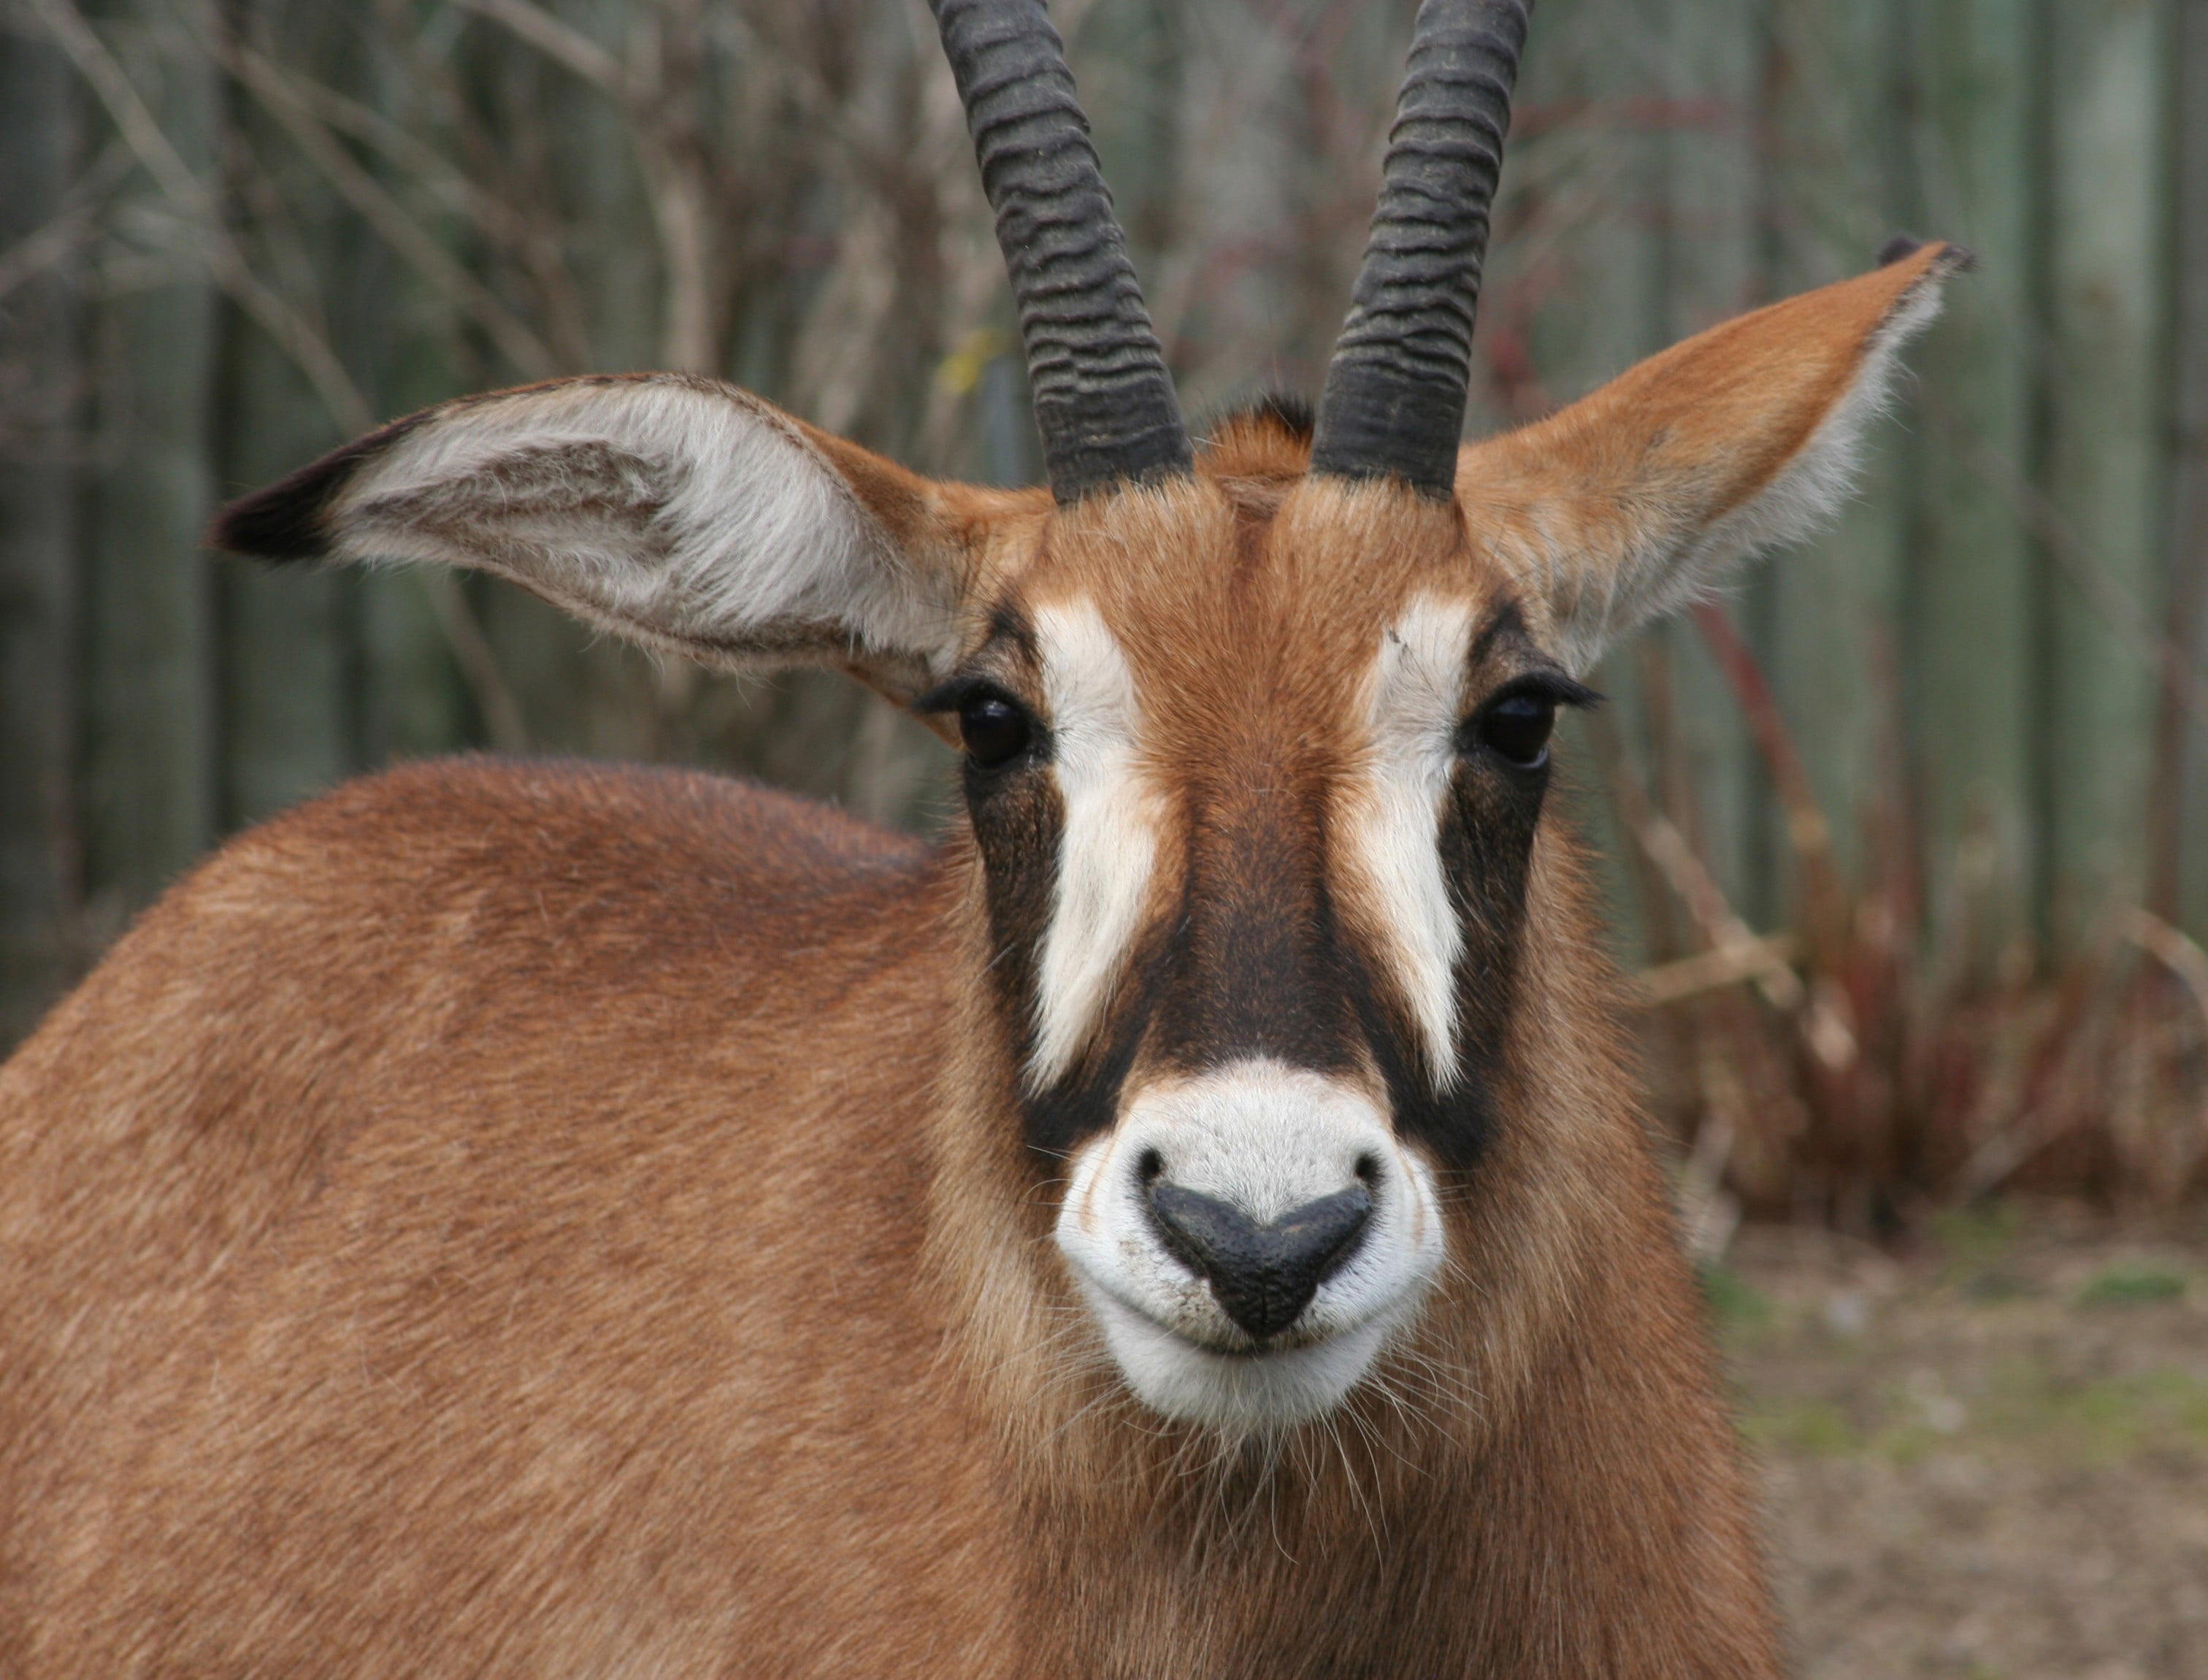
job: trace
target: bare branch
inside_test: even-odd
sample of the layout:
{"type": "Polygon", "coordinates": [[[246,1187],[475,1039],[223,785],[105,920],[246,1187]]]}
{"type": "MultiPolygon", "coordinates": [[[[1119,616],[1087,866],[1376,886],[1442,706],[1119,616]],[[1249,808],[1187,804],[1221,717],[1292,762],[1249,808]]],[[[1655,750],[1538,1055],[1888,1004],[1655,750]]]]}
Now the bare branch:
{"type": "Polygon", "coordinates": [[[541,379],[559,370],[559,362],[540,338],[473,277],[407,213],[403,206],[332,137],[291,87],[288,75],[252,49],[240,47],[219,57],[351,205],[423,278],[470,314],[523,375],[541,379]]]}
{"type": "Polygon", "coordinates": [[[619,60],[580,32],[526,0],[453,0],[456,5],[501,25],[549,58],[611,97],[626,103],[628,79],[619,60]]]}
{"type": "Polygon", "coordinates": [[[256,278],[221,219],[219,206],[211,189],[196,177],[172,145],[119,64],[74,6],[59,0],[24,0],[96,95],[134,154],[205,244],[204,255],[213,279],[297,363],[339,428],[348,432],[363,431],[374,423],[373,410],[327,340],[297,311],[256,278]]]}

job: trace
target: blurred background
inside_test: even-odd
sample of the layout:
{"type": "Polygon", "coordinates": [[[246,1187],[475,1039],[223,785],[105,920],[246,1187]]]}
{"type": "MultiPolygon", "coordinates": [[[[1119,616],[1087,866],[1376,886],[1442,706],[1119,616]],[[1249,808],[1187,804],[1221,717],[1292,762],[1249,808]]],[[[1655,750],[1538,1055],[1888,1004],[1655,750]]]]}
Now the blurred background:
{"type": "MultiPolygon", "coordinates": [[[[2208,1673],[2208,1249],[2198,1240],[2208,1142],[2208,0],[1540,0],[1521,84],[1476,345],[1473,431],[1533,419],[1676,339],[1773,297],[1861,271],[1895,231],[1959,239],[1982,259],[1925,343],[1839,527],[1611,660],[1597,679],[1614,699],[1568,743],[1569,801],[1605,852],[1620,962],[1634,976],[1658,1119],[1679,1144],[1683,1200],[1767,1455],[1809,1673],[2208,1673]],[[2156,1547],[2125,1549],[2155,1500],[2156,1547]]],[[[735,681],[650,661],[488,579],[425,573],[253,570],[199,549],[211,510],[387,417],[459,393],[581,370],[673,367],[723,375],[926,471],[1010,483],[1039,471],[1003,274],[956,99],[921,0],[0,0],[0,1049],[13,1041],[181,869],[237,828],[393,759],[469,749],[686,760],[765,777],[923,831],[945,816],[945,754],[925,731],[833,676],[735,681]]],[[[1054,6],[1185,404],[1199,418],[1271,388],[1315,393],[1362,246],[1413,0],[1061,0],[1054,6]]]]}

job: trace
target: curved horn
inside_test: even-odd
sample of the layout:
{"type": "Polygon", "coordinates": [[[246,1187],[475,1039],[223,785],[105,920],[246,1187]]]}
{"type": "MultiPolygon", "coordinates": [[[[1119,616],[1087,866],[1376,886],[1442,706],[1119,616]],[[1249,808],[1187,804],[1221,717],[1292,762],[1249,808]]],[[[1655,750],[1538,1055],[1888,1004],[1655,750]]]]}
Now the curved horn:
{"type": "Polygon", "coordinates": [[[1119,481],[1189,473],[1193,468],[1190,438],[1113,209],[1059,37],[1039,0],[930,0],[964,108],[1015,295],[1049,480],[1061,505],[1119,481]]]}
{"type": "Polygon", "coordinates": [[[1420,6],[1368,244],[1348,315],[1330,363],[1318,413],[1311,470],[1354,478],[1394,475],[1432,497],[1451,495],[1470,372],[1470,346],[1492,201],[1531,0],[1425,0],[1420,6]]]}

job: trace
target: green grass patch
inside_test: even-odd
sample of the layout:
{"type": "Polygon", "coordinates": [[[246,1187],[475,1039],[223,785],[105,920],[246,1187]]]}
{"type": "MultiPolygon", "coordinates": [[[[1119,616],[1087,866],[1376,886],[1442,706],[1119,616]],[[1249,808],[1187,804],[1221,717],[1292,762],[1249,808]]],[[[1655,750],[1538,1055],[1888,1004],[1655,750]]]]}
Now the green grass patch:
{"type": "Polygon", "coordinates": [[[1943,1281],[1955,1287],[1970,1289],[1985,1281],[2013,1247],[2020,1227],[2016,1210],[2006,1203],[1992,1203],[1950,1210],[1936,1215],[1932,1222],[1933,1233],[1941,1252],[1943,1281]]]}
{"type": "Polygon", "coordinates": [[[1699,1265],[1696,1269],[1697,1281],[1711,1317],[1719,1329],[1728,1332],[1753,1332],[1770,1325],[1776,1313],[1771,1299],[1731,1268],[1719,1261],[1699,1265]]]}
{"type": "Polygon", "coordinates": [[[2208,1385],[2184,1372],[2164,1370],[2132,1377],[2104,1379],[2015,1398],[1993,1421],[2004,1432],[2023,1441],[2052,1446],[2068,1459],[2090,1464],[2113,1463],[2158,1449],[2208,1450],[2208,1385]]]}
{"type": "Polygon", "coordinates": [[[2092,1279],[2078,1295],[2077,1305],[2088,1308],[2121,1308],[2169,1302],[2183,1299],[2187,1283],[2183,1275],[2164,1269],[2136,1265],[2113,1265],[2092,1279]]]}
{"type": "Polygon", "coordinates": [[[1865,1451],[1869,1441],[1839,1406],[1826,1401],[1806,1401],[1778,1407],[1752,1407],[1741,1420],[1742,1432],[1753,1444],[1773,1452],[1800,1456],[1848,1456],[1865,1451]]]}
{"type": "Polygon", "coordinates": [[[2043,1371],[2013,1365],[1994,1373],[1988,1387],[1966,1395],[1925,1397],[1897,1386],[1881,1394],[1868,1417],[1860,1419],[1830,1400],[1807,1400],[1760,1406],[1750,1397],[1740,1425],[1748,1439],[1773,1454],[1799,1457],[1863,1457],[1907,1466],[1940,1451],[2024,1452],[2043,1461],[2091,1467],[2122,1462],[2153,1452],[2208,1455],[2208,1383],[2186,1372],[2168,1370],[2077,1383],[2054,1383],[2043,1371]],[[1961,1409],[1945,1420],[1933,1408],[1951,1403],[1961,1409]]]}

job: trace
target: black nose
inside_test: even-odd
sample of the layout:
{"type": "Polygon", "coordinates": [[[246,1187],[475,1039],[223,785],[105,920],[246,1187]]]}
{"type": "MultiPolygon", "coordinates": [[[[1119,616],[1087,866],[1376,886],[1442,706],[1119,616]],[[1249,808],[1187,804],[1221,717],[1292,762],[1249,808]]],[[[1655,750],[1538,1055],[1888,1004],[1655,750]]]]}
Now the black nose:
{"type": "Polygon", "coordinates": [[[1147,1191],[1157,1228],[1167,1248],[1210,1285],[1221,1307],[1252,1337],[1263,1339],[1293,1323],[1321,1285],[1349,1259],[1370,1218],[1373,1198],[1361,1183],[1306,1203],[1268,1223],[1260,1223],[1231,1203],[1159,1179],[1147,1191]]]}

